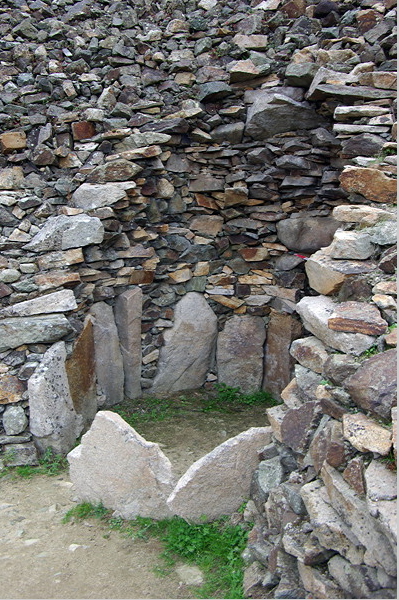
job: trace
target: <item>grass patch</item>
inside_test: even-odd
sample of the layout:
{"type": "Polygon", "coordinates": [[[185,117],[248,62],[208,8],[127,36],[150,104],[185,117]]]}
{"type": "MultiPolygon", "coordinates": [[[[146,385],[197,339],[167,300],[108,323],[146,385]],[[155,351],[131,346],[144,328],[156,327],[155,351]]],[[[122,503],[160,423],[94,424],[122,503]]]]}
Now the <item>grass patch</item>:
{"type": "Polygon", "coordinates": [[[0,478],[10,475],[14,478],[19,477],[26,479],[29,479],[36,475],[41,475],[54,476],[59,474],[66,470],[68,463],[66,458],[60,454],[56,454],[51,448],[48,448],[39,460],[39,466],[32,466],[28,465],[18,466],[7,465],[7,461],[12,463],[14,456],[13,450],[4,453],[1,457],[6,467],[0,470],[0,478]]]}
{"type": "Polygon", "coordinates": [[[241,555],[246,546],[249,525],[232,525],[227,516],[209,523],[192,524],[179,517],[158,521],[148,518],[139,517],[129,522],[119,517],[112,517],[112,511],[105,509],[101,504],[94,506],[86,502],[76,506],[65,515],[63,522],[91,518],[97,518],[112,530],[119,531],[123,536],[145,540],[156,538],[162,542],[164,548],[161,556],[163,563],[154,567],[154,571],[160,576],[168,576],[178,560],[183,560],[187,563],[198,565],[204,576],[204,585],[192,589],[198,598],[224,598],[239,599],[243,598],[243,573],[244,565],[241,555]]]}
{"type": "Polygon", "coordinates": [[[281,403],[273,398],[268,392],[258,391],[251,393],[242,393],[240,389],[231,387],[224,384],[216,384],[212,390],[203,390],[166,398],[143,398],[126,401],[112,407],[113,411],[117,413],[129,424],[133,427],[144,423],[164,421],[165,419],[195,412],[206,412],[213,411],[227,413],[240,412],[246,408],[263,405],[265,408],[274,406],[281,403]]]}

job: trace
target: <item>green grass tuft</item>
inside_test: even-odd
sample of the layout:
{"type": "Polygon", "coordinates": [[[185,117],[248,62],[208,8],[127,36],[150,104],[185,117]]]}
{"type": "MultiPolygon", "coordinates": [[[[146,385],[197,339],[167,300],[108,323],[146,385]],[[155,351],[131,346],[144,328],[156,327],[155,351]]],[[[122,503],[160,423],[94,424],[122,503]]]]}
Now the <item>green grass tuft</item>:
{"type": "Polygon", "coordinates": [[[48,448],[39,460],[39,466],[32,466],[28,465],[18,466],[7,465],[8,460],[11,464],[14,457],[13,451],[5,452],[1,457],[5,465],[5,466],[0,472],[0,478],[10,475],[14,478],[19,477],[26,479],[29,479],[37,475],[44,475],[51,476],[58,475],[66,470],[68,463],[66,458],[60,454],[56,454],[51,448],[48,448]]]}

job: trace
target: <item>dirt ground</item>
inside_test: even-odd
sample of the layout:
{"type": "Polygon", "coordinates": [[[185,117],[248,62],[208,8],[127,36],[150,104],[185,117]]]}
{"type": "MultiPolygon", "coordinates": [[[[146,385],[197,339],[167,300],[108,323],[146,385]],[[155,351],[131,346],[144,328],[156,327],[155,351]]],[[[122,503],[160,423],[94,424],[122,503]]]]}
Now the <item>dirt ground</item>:
{"type": "MultiPolygon", "coordinates": [[[[161,561],[159,555],[162,550],[161,543],[153,539],[149,541],[126,539],[117,531],[110,531],[105,525],[93,520],[64,524],[61,517],[77,503],[66,472],[61,476],[50,477],[41,475],[30,480],[12,479],[8,476],[0,480],[0,598],[5,599],[88,599],[92,598],[103,599],[174,599],[195,597],[192,588],[183,583],[176,571],[166,577],[158,577],[153,570],[161,561]]],[[[186,417],[138,427],[138,431],[149,440],[158,442],[175,467],[175,472],[180,475],[196,460],[227,439],[252,426],[266,426],[264,408],[253,408],[237,415],[193,414],[191,419],[186,417]]]]}

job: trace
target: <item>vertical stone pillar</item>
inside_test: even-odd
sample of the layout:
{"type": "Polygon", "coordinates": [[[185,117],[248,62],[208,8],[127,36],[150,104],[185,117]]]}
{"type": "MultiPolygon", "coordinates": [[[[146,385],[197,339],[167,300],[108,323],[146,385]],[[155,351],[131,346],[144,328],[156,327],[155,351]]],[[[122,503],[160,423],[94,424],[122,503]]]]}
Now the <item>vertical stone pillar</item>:
{"type": "Polygon", "coordinates": [[[142,301],[142,290],[138,286],[119,295],[116,301],[115,308],[115,319],[118,331],[124,370],[124,392],[127,397],[131,399],[137,398],[141,396],[141,366],[142,358],[141,335],[142,301]]]}
{"type": "Polygon", "coordinates": [[[118,333],[115,321],[112,307],[104,302],[97,302],[91,307],[90,312],[93,318],[93,329],[97,380],[105,395],[106,399],[103,406],[110,407],[123,401],[124,395],[124,375],[122,355],[120,350],[118,333]]]}
{"type": "Polygon", "coordinates": [[[293,366],[295,362],[289,351],[292,341],[302,336],[302,326],[300,322],[292,316],[288,314],[279,313],[272,310],[267,331],[267,335],[265,355],[264,378],[262,388],[271,394],[275,399],[279,399],[282,391],[288,384],[291,380],[293,376],[293,366]]]}

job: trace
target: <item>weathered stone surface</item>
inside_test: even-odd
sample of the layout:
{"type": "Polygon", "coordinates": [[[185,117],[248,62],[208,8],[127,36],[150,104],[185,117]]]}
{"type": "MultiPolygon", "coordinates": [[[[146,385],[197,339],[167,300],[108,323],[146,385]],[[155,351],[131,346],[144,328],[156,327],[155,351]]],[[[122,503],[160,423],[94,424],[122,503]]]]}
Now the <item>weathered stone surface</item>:
{"type": "Polygon", "coordinates": [[[290,347],[290,355],[297,360],[301,365],[318,373],[322,373],[324,364],[329,356],[326,350],[326,347],[322,341],[314,337],[308,337],[294,340],[290,347]]]}
{"type": "Polygon", "coordinates": [[[30,416],[30,429],[40,450],[51,448],[57,453],[65,454],[73,447],[83,428],[83,421],[81,416],[75,411],[69,388],[68,380],[65,365],[66,351],[64,342],[57,342],[45,354],[40,364],[28,381],[30,416]]]}
{"type": "Polygon", "coordinates": [[[320,250],[312,255],[305,263],[305,270],[308,277],[310,287],[311,287],[319,293],[325,295],[329,295],[337,293],[340,289],[345,281],[357,275],[371,272],[374,268],[373,264],[365,261],[345,260],[336,260],[331,258],[330,253],[330,247],[320,250]]]}
{"type": "Polygon", "coordinates": [[[216,215],[202,215],[200,216],[194,217],[190,223],[190,229],[191,229],[205,235],[215,236],[221,232],[223,225],[223,218],[216,215]]]}
{"type": "Polygon", "coordinates": [[[129,290],[118,296],[115,305],[115,319],[118,330],[121,351],[123,360],[124,372],[124,394],[129,398],[133,399],[141,396],[141,360],[142,356],[141,337],[141,323],[143,295],[139,287],[129,290]]]}
{"type": "Polygon", "coordinates": [[[57,292],[52,293],[40,297],[15,304],[1,310],[0,311],[0,315],[3,317],[17,317],[62,312],[67,312],[76,309],[77,305],[74,294],[72,290],[62,290],[57,292]]]}
{"type": "Polygon", "coordinates": [[[357,371],[344,382],[345,389],[350,393],[351,397],[356,404],[363,409],[383,418],[389,418],[391,414],[391,408],[395,403],[397,387],[396,349],[391,349],[376,355],[364,361],[357,371]]]}
{"type": "Polygon", "coordinates": [[[309,450],[316,472],[319,473],[325,460],[332,466],[337,468],[344,464],[348,453],[345,446],[341,422],[330,420],[321,427],[322,423],[316,432],[310,445],[309,450]]]}
{"type": "Polygon", "coordinates": [[[0,135],[0,143],[3,154],[8,154],[16,150],[21,150],[25,148],[27,144],[26,135],[24,131],[17,132],[16,130],[12,132],[5,132],[0,135]]]}
{"type": "Polygon", "coordinates": [[[281,437],[283,443],[296,452],[305,453],[310,442],[311,438],[323,415],[321,407],[319,402],[308,401],[299,408],[289,409],[284,416],[281,426],[281,437]]]}
{"type": "Polygon", "coordinates": [[[158,367],[158,371],[150,394],[165,393],[201,387],[205,381],[205,377],[213,358],[217,332],[217,318],[202,295],[195,292],[189,292],[176,304],[175,311],[174,326],[164,333],[165,344],[161,349],[158,367]]]}
{"type": "Polygon", "coordinates": [[[96,217],[90,217],[81,213],[80,215],[70,216],[62,215],[48,218],[42,228],[24,248],[34,252],[43,252],[55,250],[66,250],[71,248],[75,248],[103,242],[104,228],[100,220],[96,217]]]}
{"type": "Polygon", "coordinates": [[[0,169],[0,190],[16,190],[20,189],[23,185],[24,180],[24,176],[22,167],[14,167],[10,168],[0,169]]]}
{"type": "Polygon", "coordinates": [[[71,355],[66,361],[65,365],[68,381],[70,393],[75,411],[82,416],[85,429],[91,424],[97,409],[95,357],[92,317],[86,317],[83,329],[81,333],[75,342],[71,355]]]}
{"type": "Polygon", "coordinates": [[[347,466],[342,473],[344,480],[360,495],[366,495],[366,487],[364,473],[364,464],[362,456],[357,456],[349,461],[347,466]]]}
{"type": "Polygon", "coordinates": [[[253,475],[250,488],[250,497],[255,503],[259,511],[263,511],[263,506],[269,496],[270,491],[278,486],[282,482],[284,473],[279,457],[277,456],[266,460],[261,461],[253,475]]]}
{"type": "Polygon", "coordinates": [[[334,259],[341,259],[364,260],[372,256],[375,248],[373,244],[371,243],[369,234],[364,232],[350,231],[343,231],[339,230],[334,233],[334,238],[330,246],[330,256],[334,259]]]}
{"type": "Polygon", "coordinates": [[[20,401],[25,390],[25,386],[23,382],[19,380],[16,376],[7,373],[0,376],[0,405],[15,403],[20,401]]]}
{"type": "Polygon", "coordinates": [[[373,459],[365,471],[365,478],[367,490],[367,496],[371,501],[394,500],[397,496],[397,479],[395,473],[387,468],[383,463],[373,459]]]}
{"type": "Polygon", "coordinates": [[[333,217],[339,221],[349,223],[361,223],[365,225],[374,225],[379,221],[387,219],[394,220],[394,215],[386,210],[370,206],[356,205],[341,205],[343,206],[338,206],[333,209],[333,217]]]}
{"type": "Polygon", "coordinates": [[[4,412],[2,420],[5,433],[7,435],[13,436],[21,433],[25,430],[28,423],[28,420],[25,414],[25,412],[22,406],[8,406],[4,412]]]}
{"type": "Polygon", "coordinates": [[[274,398],[278,399],[282,391],[288,384],[292,378],[294,362],[289,352],[291,342],[302,334],[302,327],[300,322],[292,316],[287,314],[283,314],[272,310],[267,330],[264,365],[264,376],[262,388],[272,394],[274,398]]]}
{"type": "Polygon", "coordinates": [[[59,340],[73,330],[71,325],[64,315],[58,314],[49,314],[45,316],[20,317],[8,318],[0,321],[0,351],[2,351],[25,344],[44,343],[52,343],[59,340]]]}
{"type": "Polygon", "coordinates": [[[98,208],[111,205],[126,197],[127,190],[128,191],[135,188],[136,184],[133,182],[115,182],[111,183],[106,183],[102,184],[98,183],[84,183],[73,193],[72,198],[73,206],[87,210],[97,209],[98,208]]]}
{"type": "Polygon", "coordinates": [[[248,498],[252,473],[258,463],[258,451],[267,444],[271,442],[271,427],[254,427],[230,439],[217,447],[211,452],[194,463],[177,483],[167,502],[170,509],[173,513],[191,521],[200,521],[203,514],[210,520],[235,512],[244,499],[248,498]]]}
{"type": "Polygon", "coordinates": [[[272,94],[266,91],[262,95],[258,96],[248,111],[246,125],[246,134],[257,140],[265,140],[276,134],[299,129],[313,129],[325,122],[313,109],[294,100],[285,95],[276,93],[272,94]]]}
{"type": "Polygon", "coordinates": [[[322,468],[321,474],[327,489],[328,496],[333,507],[351,529],[353,533],[359,540],[361,544],[367,548],[368,552],[372,558],[375,566],[381,566],[390,576],[395,576],[396,572],[396,559],[392,548],[386,536],[382,533],[381,526],[376,519],[370,516],[366,502],[360,499],[344,480],[338,471],[326,464],[322,468]]]}
{"type": "Polygon", "coordinates": [[[262,382],[263,372],[263,346],[266,335],[263,318],[246,315],[242,316],[236,315],[226,322],[224,330],[219,333],[217,347],[218,381],[233,387],[239,387],[244,392],[259,390],[262,382]]]}
{"type": "Polygon", "coordinates": [[[348,354],[359,355],[374,344],[375,338],[364,334],[354,333],[335,332],[328,328],[328,320],[333,313],[336,305],[331,299],[325,296],[320,296],[316,297],[304,297],[297,305],[297,309],[303,321],[305,328],[318,338],[322,340],[326,345],[348,354]]]}
{"type": "Polygon", "coordinates": [[[105,405],[110,406],[122,402],[123,398],[124,376],[123,361],[119,343],[118,331],[116,326],[112,307],[104,302],[97,302],[90,309],[90,313],[93,318],[93,328],[96,370],[97,380],[105,395],[105,405]]]}
{"type": "Polygon", "coordinates": [[[343,331],[357,333],[361,333],[369,335],[381,335],[387,331],[388,323],[382,318],[378,308],[370,304],[363,302],[355,302],[351,301],[342,303],[336,305],[334,312],[328,320],[328,327],[335,331],[343,331]]]}
{"type": "Polygon", "coordinates": [[[306,484],[302,487],[300,492],[310,517],[314,533],[323,547],[327,549],[335,550],[355,564],[360,564],[363,560],[364,551],[362,549],[358,539],[352,532],[350,528],[343,520],[336,510],[331,506],[326,488],[320,480],[316,480],[306,484]]]}
{"type": "Polygon", "coordinates": [[[82,437],[81,444],[69,453],[67,458],[70,466],[70,475],[76,494],[81,501],[97,504],[101,502],[106,507],[114,510],[118,516],[128,519],[133,519],[138,516],[160,519],[170,517],[171,513],[166,504],[166,500],[173,488],[173,475],[170,461],[162,452],[157,444],[147,441],[141,436],[118,415],[109,411],[101,411],[97,414],[89,431],[82,437]]]}
{"type": "Polygon", "coordinates": [[[312,370],[302,366],[303,365],[295,365],[295,378],[300,397],[302,398],[304,402],[315,399],[316,391],[318,387],[322,381],[322,377],[320,373],[316,373],[312,370]]]}
{"type": "Polygon", "coordinates": [[[376,169],[348,166],[343,171],[340,177],[340,182],[343,189],[351,193],[360,194],[370,201],[384,203],[392,203],[396,202],[396,180],[390,178],[380,171],[376,169]]]}
{"type": "Polygon", "coordinates": [[[282,442],[282,434],[281,429],[284,418],[287,412],[288,412],[286,406],[279,405],[266,410],[266,413],[271,427],[272,427],[274,437],[279,441],[282,442]]]}
{"type": "Polygon", "coordinates": [[[346,597],[343,591],[336,584],[333,579],[326,576],[318,570],[302,563],[301,561],[298,561],[298,568],[302,583],[306,591],[316,598],[334,598],[338,599],[346,597]]]}
{"type": "Polygon", "coordinates": [[[26,465],[35,466],[39,465],[38,460],[37,449],[33,442],[27,442],[25,443],[14,443],[7,444],[7,454],[8,456],[5,462],[6,466],[12,466],[10,467],[26,465]]]}
{"type": "Polygon", "coordinates": [[[355,448],[361,452],[374,452],[383,455],[387,455],[392,447],[392,434],[389,430],[384,428],[379,425],[372,419],[361,413],[352,414],[348,413],[343,416],[343,432],[344,438],[350,442],[355,448]]]}
{"type": "Polygon", "coordinates": [[[277,222],[277,234],[280,241],[290,250],[297,252],[312,253],[330,244],[336,230],[339,226],[339,222],[331,217],[300,217],[296,218],[291,218],[277,222]]]}
{"type": "Polygon", "coordinates": [[[327,359],[323,366],[323,375],[335,385],[339,386],[343,384],[344,380],[354,373],[359,368],[360,364],[353,356],[338,354],[331,354],[327,359]]]}
{"type": "Polygon", "coordinates": [[[348,561],[341,557],[335,556],[328,562],[328,569],[331,576],[338,582],[341,589],[347,594],[355,598],[369,598],[372,592],[375,592],[380,589],[380,585],[378,581],[376,570],[365,565],[359,566],[351,565],[348,561]]]}
{"type": "MultiPolygon", "coordinates": [[[[87,179],[87,183],[105,184],[111,182],[126,181],[135,177],[143,169],[138,165],[125,159],[119,159],[110,161],[93,169],[87,179]]],[[[107,194],[112,195],[109,186],[107,188],[107,194]]],[[[84,194],[78,195],[79,202],[82,198],[84,194]]],[[[84,197],[86,201],[88,196],[87,191],[84,197]]],[[[126,189],[131,189],[136,186],[130,186],[126,189]]]]}

